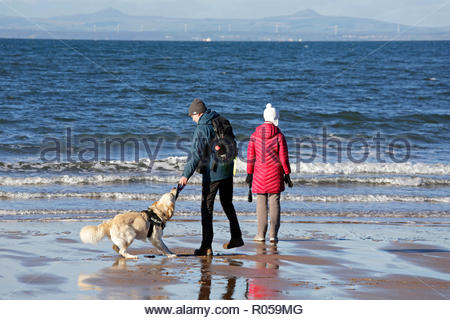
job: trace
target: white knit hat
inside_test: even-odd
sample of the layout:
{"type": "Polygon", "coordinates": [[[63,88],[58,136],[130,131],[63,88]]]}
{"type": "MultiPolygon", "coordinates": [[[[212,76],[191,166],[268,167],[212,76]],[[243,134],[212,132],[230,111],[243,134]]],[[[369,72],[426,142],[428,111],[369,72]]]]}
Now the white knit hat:
{"type": "Polygon", "coordinates": [[[268,103],[264,111],[264,119],[266,122],[270,122],[274,124],[276,126],[278,126],[279,115],[278,110],[272,107],[271,103],[268,103]]]}

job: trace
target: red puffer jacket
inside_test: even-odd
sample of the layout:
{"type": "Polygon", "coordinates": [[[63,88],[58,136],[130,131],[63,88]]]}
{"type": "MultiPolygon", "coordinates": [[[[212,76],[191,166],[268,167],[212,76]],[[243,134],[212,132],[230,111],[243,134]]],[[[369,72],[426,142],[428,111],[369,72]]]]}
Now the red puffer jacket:
{"type": "Polygon", "coordinates": [[[289,174],[291,172],[288,155],[288,149],[285,138],[278,127],[270,123],[267,122],[257,127],[250,139],[247,152],[247,174],[253,174],[253,180],[252,189],[253,193],[279,193],[285,190],[284,181],[284,174],[289,174]]]}

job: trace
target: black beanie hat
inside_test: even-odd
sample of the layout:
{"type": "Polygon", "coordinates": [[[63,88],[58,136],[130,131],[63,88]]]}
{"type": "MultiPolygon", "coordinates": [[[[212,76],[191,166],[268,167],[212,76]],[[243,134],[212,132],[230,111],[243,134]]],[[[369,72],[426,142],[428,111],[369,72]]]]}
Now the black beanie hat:
{"type": "Polygon", "coordinates": [[[203,113],[206,111],[206,107],[204,102],[200,99],[199,98],[195,98],[189,107],[188,111],[188,115],[190,116],[198,114],[203,113]]]}

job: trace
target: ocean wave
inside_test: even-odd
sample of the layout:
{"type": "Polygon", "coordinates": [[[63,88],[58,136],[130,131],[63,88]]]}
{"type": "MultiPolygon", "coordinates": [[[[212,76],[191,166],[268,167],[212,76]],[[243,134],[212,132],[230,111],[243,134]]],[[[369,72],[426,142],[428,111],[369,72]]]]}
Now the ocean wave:
{"type": "Polygon", "coordinates": [[[371,202],[420,202],[443,203],[450,203],[450,197],[432,197],[410,196],[395,196],[379,194],[365,194],[363,195],[349,195],[327,196],[295,196],[287,195],[281,197],[281,200],[287,201],[306,202],[371,202]]]}
{"type": "Polygon", "coordinates": [[[120,161],[116,160],[106,161],[76,162],[27,162],[23,161],[19,162],[0,162],[0,172],[73,172],[102,172],[107,173],[126,172],[149,172],[153,170],[168,171],[179,171],[183,169],[187,159],[187,157],[169,157],[167,158],[153,161],[147,158],[143,158],[138,161],[120,161]]]}
{"type": "MultiPolygon", "coordinates": [[[[306,202],[419,202],[442,203],[450,203],[450,197],[433,197],[411,196],[375,194],[365,194],[353,195],[337,195],[331,196],[327,195],[319,196],[289,195],[281,195],[281,201],[306,202]]],[[[24,192],[8,192],[0,191],[0,199],[15,200],[49,199],[70,198],[83,198],[109,200],[122,200],[126,201],[130,200],[153,201],[159,200],[162,194],[142,193],[109,192],[67,193],[24,192]]],[[[180,195],[178,201],[201,201],[201,194],[196,195],[180,195]]],[[[234,195],[232,200],[237,201],[246,202],[248,198],[245,196],[234,195]]]]}
{"type": "Polygon", "coordinates": [[[312,185],[319,184],[317,185],[342,184],[355,184],[378,185],[407,186],[415,187],[430,186],[446,186],[450,185],[450,179],[439,179],[423,177],[355,177],[342,176],[338,177],[330,177],[318,178],[314,177],[310,178],[295,178],[291,180],[295,183],[308,185],[312,185]]]}
{"type": "Polygon", "coordinates": [[[44,216],[56,216],[79,215],[114,215],[120,213],[124,213],[130,210],[117,210],[105,209],[101,210],[91,209],[86,210],[56,209],[32,209],[14,210],[0,209],[0,215],[5,216],[31,216],[35,215],[44,216]]]}
{"type": "MultiPolygon", "coordinates": [[[[72,172],[93,173],[97,172],[102,173],[130,173],[137,172],[148,173],[157,171],[168,172],[173,171],[181,174],[187,159],[184,155],[177,157],[170,157],[153,161],[147,158],[143,158],[138,161],[103,161],[79,162],[0,162],[0,172],[10,173],[11,172],[72,172]]],[[[292,172],[304,175],[313,174],[345,175],[362,174],[386,174],[409,175],[450,175],[450,164],[440,163],[413,163],[409,162],[405,163],[355,163],[351,162],[333,163],[323,163],[319,162],[307,163],[297,163],[291,159],[291,166],[292,172]]],[[[237,173],[246,173],[247,165],[246,160],[238,158],[236,162],[237,173]]]]}
{"type": "Polygon", "coordinates": [[[13,124],[23,122],[23,120],[18,120],[10,119],[0,118],[0,124],[13,124]]]}
{"type": "Polygon", "coordinates": [[[329,113],[320,113],[314,112],[310,113],[310,116],[325,120],[331,119],[334,120],[338,120],[340,119],[354,121],[368,121],[373,120],[368,116],[367,116],[360,112],[354,111],[339,111],[341,112],[329,113]]]}
{"type": "MultiPolygon", "coordinates": [[[[175,92],[158,88],[154,88],[142,87],[144,88],[140,88],[139,91],[144,94],[162,94],[160,95],[168,94],[172,94],[175,92]]],[[[129,91],[124,91],[127,92],[129,91]]]]}
{"type": "MultiPolygon", "coordinates": [[[[418,212],[384,211],[324,211],[301,210],[297,211],[284,211],[280,214],[286,217],[332,217],[333,221],[321,221],[321,223],[350,223],[387,224],[404,224],[408,225],[417,223],[411,219],[444,218],[448,218],[448,212],[444,211],[422,211],[418,212]],[[378,221],[374,220],[362,221],[335,220],[335,218],[368,218],[372,219],[377,218],[406,218],[409,220],[403,221],[395,221],[393,222],[384,220],[378,221]]],[[[53,209],[21,210],[8,210],[0,209],[0,215],[2,220],[16,219],[33,220],[67,220],[67,219],[80,221],[85,220],[109,219],[118,214],[128,212],[131,210],[109,210],[87,209],[89,210],[53,209]]],[[[197,211],[175,211],[175,220],[179,217],[183,218],[194,217],[199,218],[201,214],[197,211]]],[[[239,217],[255,217],[255,212],[241,212],[237,213],[239,217]]],[[[446,222],[439,222],[435,221],[429,222],[420,221],[420,223],[447,224],[446,222]]],[[[225,216],[224,212],[215,212],[215,216],[225,216]]],[[[296,223],[301,222],[296,219],[296,223]]]]}
{"type": "MultiPolygon", "coordinates": [[[[62,175],[47,177],[38,176],[28,177],[0,177],[0,186],[15,186],[38,185],[91,185],[114,184],[137,183],[162,183],[175,185],[179,182],[180,175],[95,175],[88,176],[74,175],[62,175]]],[[[427,177],[375,177],[371,176],[367,177],[343,176],[329,177],[319,177],[315,176],[309,177],[300,177],[292,176],[291,178],[295,185],[326,185],[349,184],[384,185],[421,187],[422,186],[450,186],[450,179],[443,179],[427,177]]],[[[190,184],[198,185],[202,183],[202,179],[200,175],[195,175],[188,180],[190,184]]],[[[238,176],[233,179],[235,184],[245,185],[245,176],[238,176]]]]}
{"type": "Polygon", "coordinates": [[[413,114],[409,114],[393,117],[394,124],[395,122],[418,123],[426,123],[439,124],[446,123],[450,122],[450,114],[434,113],[411,113],[413,114]]]}
{"type": "Polygon", "coordinates": [[[450,165],[439,163],[435,164],[417,163],[358,163],[346,162],[344,163],[305,163],[291,164],[291,167],[295,173],[309,174],[342,174],[346,175],[357,174],[391,174],[414,175],[450,175],[450,165]]]}
{"type": "MultiPolygon", "coordinates": [[[[181,176],[146,176],[142,175],[136,176],[110,175],[95,175],[91,176],[69,175],[61,175],[63,176],[43,177],[39,176],[27,177],[0,177],[0,186],[10,186],[33,185],[49,185],[53,184],[64,185],[90,185],[111,184],[134,183],[154,182],[155,183],[167,183],[176,184],[181,176]]],[[[190,178],[190,183],[197,184],[201,184],[201,178],[197,177],[190,178]]]]}

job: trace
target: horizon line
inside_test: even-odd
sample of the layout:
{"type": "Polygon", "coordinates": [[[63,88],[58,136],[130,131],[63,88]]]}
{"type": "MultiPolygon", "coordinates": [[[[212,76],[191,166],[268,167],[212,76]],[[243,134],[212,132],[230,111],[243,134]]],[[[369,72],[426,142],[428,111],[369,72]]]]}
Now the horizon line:
{"type": "MultiPolygon", "coordinates": [[[[226,17],[222,18],[212,17],[193,18],[177,16],[151,15],[136,15],[127,13],[122,10],[112,7],[105,7],[105,8],[94,11],[87,13],[78,13],[57,15],[41,17],[36,16],[34,17],[28,17],[28,19],[52,19],[56,18],[76,16],[85,15],[93,15],[98,13],[110,11],[114,11],[125,16],[132,17],[149,17],[158,18],[175,19],[198,20],[258,20],[270,18],[274,18],[291,17],[297,15],[301,13],[310,13],[314,16],[348,18],[370,20],[376,21],[384,23],[394,24],[407,27],[411,27],[412,25],[395,22],[393,22],[372,18],[361,17],[344,15],[325,15],[320,13],[316,10],[309,8],[298,10],[293,13],[284,15],[264,16],[252,18],[240,18],[226,17]]],[[[446,25],[444,26],[416,26],[414,27],[429,28],[437,28],[435,29],[444,28],[450,28],[450,25],[446,25]]],[[[0,14],[0,16],[8,17],[23,18],[22,16],[18,15],[4,15],[0,14]]]]}

